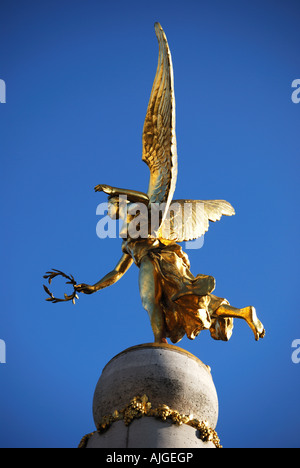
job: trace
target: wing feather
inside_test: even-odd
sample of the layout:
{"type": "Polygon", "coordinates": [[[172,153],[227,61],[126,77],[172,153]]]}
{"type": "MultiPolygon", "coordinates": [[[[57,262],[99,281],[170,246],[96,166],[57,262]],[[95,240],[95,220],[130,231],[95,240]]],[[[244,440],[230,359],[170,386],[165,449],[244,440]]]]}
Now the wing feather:
{"type": "Polygon", "coordinates": [[[159,50],[158,65],[148,106],[143,131],[143,152],[142,159],[148,166],[150,170],[150,178],[148,191],[148,195],[150,203],[156,203],[165,204],[162,220],[167,212],[175,190],[177,175],[177,150],[175,128],[175,104],[173,70],[172,61],[167,39],[163,30],[159,23],[155,23],[155,29],[159,45],[159,50]]]}
{"type": "Polygon", "coordinates": [[[214,222],[220,220],[223,215],[227,216],[231,216],[235,214],[235,210],[230,203],[224,200],[174,200],[171,204],[163,222],[158,232],[158,237],[167,240],[180,242],[192,240],[200,237],[206,233],[209,227],[209,221],[214,222]]]}

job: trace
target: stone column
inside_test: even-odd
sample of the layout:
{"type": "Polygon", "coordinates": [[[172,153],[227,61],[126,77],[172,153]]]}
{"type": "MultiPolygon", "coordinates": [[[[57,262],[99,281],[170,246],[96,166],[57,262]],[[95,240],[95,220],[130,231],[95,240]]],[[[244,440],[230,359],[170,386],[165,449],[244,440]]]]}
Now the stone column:
{"type": "Polygon", "coordinates": [[[209,368],[197,358],[183,349],[172,345],[151,343],[132,347],[115,356],[105,367],[95,389],[93,405],[93,414],[97,431],[86,436],[82,439],[80,447],[87,448],[214,448],[220,444],[215,429],[218,417],[218,398],[209,368]]]}

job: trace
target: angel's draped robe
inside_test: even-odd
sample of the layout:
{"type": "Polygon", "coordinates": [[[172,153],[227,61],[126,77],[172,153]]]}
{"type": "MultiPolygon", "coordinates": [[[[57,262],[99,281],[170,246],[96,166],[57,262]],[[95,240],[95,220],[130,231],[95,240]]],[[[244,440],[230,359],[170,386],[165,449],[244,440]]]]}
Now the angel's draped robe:
{"type": "Polygon", "coordinates": [[[195,276],[191,273],[189,259],[178,244],[169,242],[165,244],[162,239],[147,238],[134,240],[130,239],[124,241],[122,249],[133,258],[135,264],[139,267],[146,256],[150,259],[154,267],[157,278],[161,286],[162,295],[160,303],[164,316],[167,336],[174,343],[180,341],[186,334],[189,339],[194,339],[203,329],[209,329],[212,337],[217,340],[227,341],[231,336],[233,327],[233,318],[221,318],[214,314],[222,304],[230,304],[227,300],[211,294],[215,287],[215,280],[212,276],[200,275],[195,276]]]}

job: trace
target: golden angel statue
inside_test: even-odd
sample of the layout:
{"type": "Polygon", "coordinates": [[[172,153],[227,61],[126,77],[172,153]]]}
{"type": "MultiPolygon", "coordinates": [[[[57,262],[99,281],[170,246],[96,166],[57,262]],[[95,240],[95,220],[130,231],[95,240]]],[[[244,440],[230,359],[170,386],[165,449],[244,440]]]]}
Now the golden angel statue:
{"type": "MultiPolygon", "coordinates": [[[[96,192],[105,192],[108,196],[108,215],[114,219],[122,218],[125,226],[122,247],[122,257],[114,269],[94,285],[76,284],[74,278],[70,278],[57,270],[44,277],[51,279],[59,273],[68,278],[74,287],[74,294],[63,299],[56,299],[45,286],[49,296],[48,300],[55,302],[74,299],[77,293],[91,294],[115,283],[123,276],[134,262],[139,268],[139,288],[143,306],[149,314],[155,342],[166,343],[168,338],[175,344],[186,335],[190,339],[194,339],[203,329],[209,329],[212,337],[217,340],[229,340],[232,334],[234,317],[244,319],[253,331],[256,341],[265,336],[264,327],[257,317],[255,308],[251,306],[240,309],[232,307],[226,299],[220,298],[212,294],[215,287],[215,278],[200,274],[195,277],[191,272],[188,257],[177,242],[189,241],[201,237],[208,229],[209,221],[218,221],[223,215],[230,216],[236,214],[231,204],[223,200],[173,200],[177,176],[177,152],[175,128],[175,104],[172,60],[166,36],[160,24],[156,23],[155,29],[159,45],[158,65],[145,119],[142,138],[143,146],[142,160],[147,164],[150,170],[150,180],[147,194],[131,190],[117,188],[102,184],[95,187],[96,192]],[[141,224],[145,225],[139,231],[145,235],[131,235],[129,227],[135,217],[132,213],[135,206],[147,208],[141,224]],[[158,206],[159,214],[158,221],[153,227],[151,220],[158,206]],[[188,210],[189,215],[182,217],[183,208],[188,210]]],[[[144,211],[139,208],[138,212],[144,211]]]]}

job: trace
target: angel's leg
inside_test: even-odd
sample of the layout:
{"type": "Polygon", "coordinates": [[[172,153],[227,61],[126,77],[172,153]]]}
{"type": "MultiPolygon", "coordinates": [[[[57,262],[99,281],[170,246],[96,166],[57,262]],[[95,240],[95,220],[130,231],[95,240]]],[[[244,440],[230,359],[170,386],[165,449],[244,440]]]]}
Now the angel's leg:
{"type": "Polygon", "coordinates": [[[251,306],[242,309],[238,309],[226,304],[222,304],[216,311],[215,310],[213,315],[218,317],[231,318],[240,318],[245,320],[250,327],[254,333],[256,341],[265,336],[265,330],[262,324],[257,317],[255,308],[251,306]]]}
{"type": "Polygon", "coordinates": [[[139,281],[139,288],[143,306],[148,313],[151,323],[151,325],[154,335],[155,342],[160,343],[167,343],[166,337],[164,316],[160,305],[161,293],[161,289],[154,266],[148,257],[144,257],[140,266],[139,281]]]}

